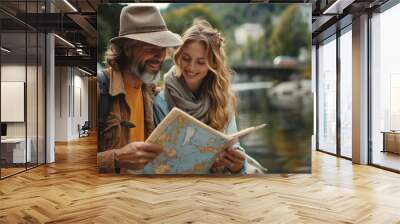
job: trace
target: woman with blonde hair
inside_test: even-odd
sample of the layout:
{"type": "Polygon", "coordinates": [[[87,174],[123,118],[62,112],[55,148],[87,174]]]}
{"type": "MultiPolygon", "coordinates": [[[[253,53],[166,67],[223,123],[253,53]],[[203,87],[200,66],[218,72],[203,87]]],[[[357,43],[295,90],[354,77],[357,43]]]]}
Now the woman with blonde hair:
{"type": "MultiPolygon", "coordinates": [[[[236,105],[236,98],[231,88],[230,80],[231,78],[231,73],[226,63],[226,58],[224,48],[224,39],[219,32],[215,29],[205,20],[195,20],[192,26],[185,31],[182,38],[183,43],[177,50],[173,58],[175,64],[165,76],[165,89],[155,99],[155,111],[162,111],[155,115],[155,124],[159,123],[173,107],[177,107],[181,109],[215,129],[230,134],[237,132],[235,117],[236,105]]],[[[246,155],[238,143],[237,144],[218,153],[216,160],[210,173],[218,172],[229,173],[247,173],[247,162],[246,155]]]]}

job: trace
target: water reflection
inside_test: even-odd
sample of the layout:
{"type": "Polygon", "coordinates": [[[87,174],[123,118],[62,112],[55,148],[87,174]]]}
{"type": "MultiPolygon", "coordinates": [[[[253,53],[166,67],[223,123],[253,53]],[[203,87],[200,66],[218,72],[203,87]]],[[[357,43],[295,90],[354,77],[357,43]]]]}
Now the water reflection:
{"type": "Polygon", "coordinates": [[[252,82],[240,83],[236,80],[250,80],[242,77],[239,79],[234,80],[233,87],[236,93],[239,98],[237,123],[239,129],[264,123],[269,123],[268,127],[243,139],[241,143],[245,148],[248,154],[258,161],[272,173],[306,173],[311,172],[311,139],[313,124],[313,100],[311,92],[311,80],[296,80],[280,82],[276,80],[259,80],[252,82]]]}

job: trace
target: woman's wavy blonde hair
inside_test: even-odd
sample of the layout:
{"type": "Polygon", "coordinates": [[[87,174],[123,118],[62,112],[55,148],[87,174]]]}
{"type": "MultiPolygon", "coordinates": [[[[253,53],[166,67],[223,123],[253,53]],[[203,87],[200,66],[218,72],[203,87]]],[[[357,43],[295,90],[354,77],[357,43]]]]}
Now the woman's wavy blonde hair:
{"type": "Polygon", "coordinates": [[[182,50],[185,46],[185,45],[194,41],[198,41],[204,44],[206,51],[206,60],[209,68],[209,72],[202,82],[200,91],[205,91],[206,95],[210,98],[211,104],[209,115],[209,125],[215,129],[222,131],[227,128],[228,123],[235,113],[236,109],[236,97],[231,89],[230,82],[231,76],[231,72],[226,63],[226,57],[224,47],[224,39],[219,32],[210,25],[207,21],[196,19],[191,27],[186,30],[183,35],[183,44],[177,50],[173,58],[176,66],[177,76],[180,76],[182,72],[181,67],[181,60],[182,50]]]}

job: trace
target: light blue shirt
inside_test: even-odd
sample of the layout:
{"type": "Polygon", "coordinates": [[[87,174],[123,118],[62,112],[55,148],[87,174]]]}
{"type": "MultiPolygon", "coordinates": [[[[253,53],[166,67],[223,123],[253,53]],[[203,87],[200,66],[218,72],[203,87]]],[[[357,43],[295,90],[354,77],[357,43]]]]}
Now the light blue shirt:
{"type": "MultiPolygon", "coordinates": [[[[162,91],[154,97],[153,111],[154,123],[156,126],[161,123],[161,122],[166,116],[172,108],[170,108],[170,107],[165,99],[164,91],[162,91]]],[[[229,135],[233,134],[237,132],[237,128],[235,116],[233,116],[228,125],[225,131],[225,134],[229,135]]],[[[242,169],[239,173],[242,174],[246,174],[248,165],[247,158],[246,158],[244,162],[244,165],[242,169]]],[[[245,152],[244,148],[242,148],[239,142],[232,146],[238,149],[245,153],[245,152]]],[[[227,170],[223,173],[228,172],[227,170]]]]}

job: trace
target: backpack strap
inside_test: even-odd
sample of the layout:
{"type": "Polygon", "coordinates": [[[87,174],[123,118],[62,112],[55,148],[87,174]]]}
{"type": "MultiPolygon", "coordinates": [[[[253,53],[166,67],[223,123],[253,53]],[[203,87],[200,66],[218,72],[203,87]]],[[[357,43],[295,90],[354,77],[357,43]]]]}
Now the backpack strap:
{"type": "Polygon", "coordinates": [[[97,75],[97,79],[100,91],[100,95],[99,96],[100,98],[98,102],[98,114],[97,112],[98,120],[98,140],[99,142],[98,147],[99,145],[98,151],[100,152],[105,151],[104,142],[103,144],[104,137],[103,139],[104,130],[106,127],[106,120],[109,113],[112,99],[112,97],[109,93],[109,79],[104,72],[105,71],[100,71],[97,75]]]}
{"type": "Polygon", "coordinates": [[[102,71],[101,71],[97,74],[97,78],[99,85],[101,95],[102,94],[110,94],[108,93],[109,89],[109,79],[105,73],[103,69],[102,71]]]}

